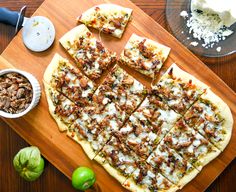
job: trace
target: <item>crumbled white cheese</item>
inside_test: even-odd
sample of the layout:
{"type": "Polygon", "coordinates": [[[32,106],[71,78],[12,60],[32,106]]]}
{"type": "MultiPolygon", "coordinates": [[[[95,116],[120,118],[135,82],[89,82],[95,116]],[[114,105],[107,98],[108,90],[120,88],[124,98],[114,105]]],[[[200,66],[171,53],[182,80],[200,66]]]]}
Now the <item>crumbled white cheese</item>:
{"type": "Polygon", "coordinates": [[[108,98],[104,98],[102,102],[103,105],[106,105],[109,101],[109,99],[108,98]]]}
{"type": "Polygon", "coordinates": [[[201,144],[200,140],[194,140],[193,143],[193,145],[197,147],[198,146],[201,144]]]}
{"type": "Polygon", "coordinates": [[[195,10],[200,10],[204,12],[208,12],[209,13],[218,15],[222,21],[225,26],[229,27],[234,23],[236,22],[236,4],[235,0],[192,0],[191,4],[191,8],[192,12],[195,10]]]}
{"type": "Polygon", "coordinates": [[[194,47],[198,45],[198,42],[194,41],[189,44],[193,46],[194,46],[194,47]]]}
{"type": "Polygon", "coordinates": [[[137,120],[132,114],[129,118],[130,121],[135,124],[137,121],[137,120]]]}
{"type": "Polygon", "coordinates": [[[87,113],[83,113],[82,118],[83,121],[85,121],[89,119],[89,117],[87,113]]]}
{"type": "MultiPolygon", "coordinates": [[[[233,33],[233,31],[227,28],[224,24],[224,23],[219,16],[220,15],[209,13],[211,12],[204,12],[197,10],[194,9],[192,13],[186,18],[187,17],[183,17],[186,19],[186,24],[189,29],[189,34],[192,34],[193,38],[199,41],[203,40],[202,46],[206,48],[212,48],[215,44],[220,42],[220,41],[224,40],[233,33]]],[[[194,41],[190,43],[191,45],[196,46],[198,45],[198,42],[194,41]]]]}
{"type": "Polygon", "coordinates": [[[142,92],[144,87],[143,86],[143,85],[136,80],[134,80],[134,82],[131,88],[130,89],[131,92],[134,93],[138,93],[142,92]]]}
{"type": "Polygon", "coordinates": [[[127,133],[133,130],[132,129],[128,124],[126,126],[120,129],[120,132],[123,133],[127,133]]]}
{"type": "Polygon", "coordinates": [[[222,51],[221,50],[221,47],[217,47],[216,50],[218,52],[222,51]]]}
{"type": "Polygon", "coordinates": [[[187,11],[183,10],[180,14],[180,16],[186,18],[184,17],[188,17],[188,15],[187,11]]]}
{"type": "Polygon", "coordinates": [[[192,34],[194,38],[199,40],[203,40],[203,42],[202,46],[207,48],[212,47],[216,43],[217,43],[222,40],[230,34],[232,34],[232,31],[226,28],[222,25],[222,21],[220,19],[217,15],[212,15],[203,12],[203,13],[192,14],[192,15],[187,21],[187,27],[189,27],[189,33],[193,33],[192,34]]]}
{"type": "Polygon", "coordinates": [[[113,130],[117,130],[119,127],[119,125],[118,125],[116,120],[110,120],[110,125],[112,129],[113,130]]]}
{"type": "Polygon", "coordinates": [[[153,141],[157,138],[157,135],[151,132],[149,134],[149,138],[152,142],[153,141]]]}
{"type": "Polygon", "coordinates": [[[117,111],[116,107],[114,103],[110,103],[112,104],[108,104],[107,107],[106,107],[109,115],[112,115],[117,113],[117,111]]]}
{"type": "Polygon", "coordinates": [[[125,172],[128,174],[130,174],[134,171],[134,167],[133,166],[129,166],[126,170],[125,172]]]}
{"type": "Polygon", "coordinates": [[[193,153],[194,151],[193,145],[189,146],[187,150],[188,150],[189,153],[193,153]]]}
{"type": "Polygon", "coordinates": [[[149,177],[146,176],[146,178],[145,176],[141,182],[148,186],[152,185],[152,182],[149,177]]]}
{"type": "Polygon", "coordinates": [[[133,177],[138,177],[140,173],[140,169],[136,169],[132,174],[135,176],[133,177]]]}
{"type": "Polygon", "coordinates": [[[155,178],[155,174],[150,171],[148,171],[147,174],[149,177],[154,178],[155,178]]]}

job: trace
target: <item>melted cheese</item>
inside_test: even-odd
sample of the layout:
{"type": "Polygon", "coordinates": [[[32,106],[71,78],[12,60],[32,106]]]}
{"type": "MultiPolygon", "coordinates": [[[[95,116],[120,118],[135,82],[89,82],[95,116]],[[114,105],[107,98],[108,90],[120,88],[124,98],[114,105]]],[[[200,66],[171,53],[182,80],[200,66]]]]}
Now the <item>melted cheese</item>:
{"type": "Polygon", "coordinates": [[[120,129],[120,132],[123,133],[127,133],[131,131],[132,131],[132,129],[128,123],[126,126],[120,129]]]}
{"type": "Polygon", "coordinates": [[[114,103],[109,103],[111,104],[108,104],[107,108],[107,112],[110,116],[111,115],[117,114],[117,110],[115,104],[114,103]]]}
{"type": "Polygon", "coordinates": [[[110,120],[110,125],[113,131],[114,130],[118,130],[119,127],[116,120],[110,120]]]}
{"type": "Polygon", "coordinates": [[[134,80],[132,87],[131,86],[130,90],[132,93],[142,92],[144,88],[143,85],[136,80],[134,80]]]}

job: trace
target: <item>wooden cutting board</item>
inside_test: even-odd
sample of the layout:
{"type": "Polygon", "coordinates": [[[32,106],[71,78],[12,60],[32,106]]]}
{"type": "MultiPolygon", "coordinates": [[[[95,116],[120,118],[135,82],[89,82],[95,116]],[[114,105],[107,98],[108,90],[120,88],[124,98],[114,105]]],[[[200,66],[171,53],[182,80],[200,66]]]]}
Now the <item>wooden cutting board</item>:
{"type": "MultiPolygon", "coordinates": [[[[113,51],[120,53],[132,33],[147,37],[169,46],[172,50],[168,59],[164,65],[162,72],[164,72],[173,62],[211,87],[213,91],[223,99],[230,107],[234,117],[234,121],[236,121],[236,96],[234,92],[196,57],[182,45],[164,29],[135,5],[126,0],[117,1],[113,0],[46,0],[35,13],[34,15],[42,15],[51,19],[55,26],[56,30],[56,37],[54,45],[48,50],[42,53],[34,53],[26,49],[23,44],[20,31],[0,57],[0,69],[13,67],[24,70],[33,74],[40,82],[42,88],[42,79],[44,71],[55,53],[58,52],[63,56],[69,58],[61,46],[58,41],[61,36],[69,30],[76,26],[76,17],[89,8],[97,4],[110,2],[134,9],[133,18],[129,24],[125,33],[122,39],[117,39],[106,35],[102,35],[102,40],[106,47],[113,51]]],[[[45,157],[56,167],[70,179],[73,169],[80,165],[91,167],[95,171],[97,178],[97,183],[101,191],[127,191],[114,179],[97,163],[88,159],[80,146],[67,137],[65,133],[60,133],[56,124],[49,114],[48,107],[44,92],[42,92],[42,96],[39,105],[24,117],[15,120],[9,119],[2,119],[7,123],[22,137],[31,144],[38,146],[45,157]]],[[[181,191],[204,191],[236,156],[236,124],[234,125],[232,137],[229,144],[223,153],[203,169],[199,175],[185,187],[181,191]]],[[[151,82],[142,76],[128,69],[128,72],[135,76],[140,81],[147,85],[151,82]]],[[[96,30],[90,30],[97,36],[98,34],[96,30]]]]}

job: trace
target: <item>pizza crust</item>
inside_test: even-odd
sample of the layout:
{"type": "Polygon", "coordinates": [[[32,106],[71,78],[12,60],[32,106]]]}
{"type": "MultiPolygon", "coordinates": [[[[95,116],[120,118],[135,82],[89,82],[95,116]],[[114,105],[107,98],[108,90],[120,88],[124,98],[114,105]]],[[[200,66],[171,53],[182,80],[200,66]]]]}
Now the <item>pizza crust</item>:
{"type": "Polygon", "coordinates": [[[47,83],[43,81],[45,90],[45,94],[47,99],[49,110],[49,111],[51,115],[54,119],[56,122],[58,126],[59,130],[60,131],[62,132],[67,130],[68,128],[68,126],[54,113],[55,109],[55,107],[52,101],[50,96],[49,89],[51,88],[47,83]]]}
{"type": "Polygon", "coordinates": [[[168,69],[164,75],[163,75],[161,79],[165,77],[166,75],[167,77],[169,72],[172,68],[172,72],[173,76],[179,78],[184,82],[188,83],[190,79],[191,80],[193,81],[191,82],[200,88],[205,89],[207,90],[208,88],[209,90],[209,86],[208,86],[202,82],[192,75],[179,68],[174,62],[168,69]]]}
{"type": "MultiPolygon", "coordinates": [[[[136,192],[151,192],[147,187],[141,186],[136,184],[133,178],[129,178],[121,185],[125,188],[131,191],[136,192]]],[[[174,184],[167,190],[160,190],[159,188],[158,192],[174,192],[178,190],[179,188],[175,185],[174,184]]]]}
{"type": "Polygon", "coordinates": [[[76,136],[76,132],[72,137],[72,132],[68,130],[67,132],[67,136],[71,138],[75,141],[80,144],[84,151],[91,160],[95,158],[94,157],[96,156],[96,154],[92,148],[90,143],[88,141],[79,139],[77,135],[76,136]]]}
{"type": "Polygon", "coordinates": [[[108,163],[104,163],[106,164],[102,164],[102,165],[107,172],[118,181],[122,184],[125,182],[126,178],[126,177],[121,174],[118,170],[113,167],[108,163]]]}
{"type": "Polygon", "coordinates": [[[54,73],[57,69],[59,66],[60,61],[63,61],[68,62],[68,60],[67,60],[62,57],[57,53],[55,53],[55,54],[49,65],[47,67],[44,73],[43,79],[46,83],[50,84],[50,83],[52,79],[52,77],[54,73]]]}
{"type": "Polygon", "coordinates": [[[91,33],[90,32],[87,27],[83,24],[80,25],[72,29],[61,37],[59,41],[63,47],[67,50],[69,50],[71,48],[71,44],[75,43],[74,42],[74,40],[79,39],[79,37],[83,36],[87,36],[86,35],[87,32],[91,33]]]}
{"type": "Polygon", "coordinates": [[[214,104],[217,107],[220,114],[225,120],[223,127],[226,132],[225,137],[223,141],[217,143],[216,147],[218,147],[222,152],[228,144],[230,140],[232,133],[233,123],[233,119],[231,111],[229,107],[220,97],[215,94],[210,90],[209,89],[206,93],[201,96],[202,99],[204,99],[208,100],[214,104]]]}
{"type": "Polygon", "coordinates": [[[211,147],[213,147],[213,151],[209,153],[209,152],[198,160],[197,162],[192,165],[199,171],[201,171],[203,167],[216,158],[221,152],[220,150],[213,146],[211,147]]]}
{"type": "Polygon", "coordinates": [[[119,171],[113,167],[107,162],[105,158],[100,155],[102,154],[99,154],[95,156],[94,160],[95,160],[104,167],[104,168],[110,175],[116,179],[122,184],[125,182],[126,178],[126,177],[121,174],[120,171],[119,171]]]}
{"type": "Polygon", "coordinates": [[[147,187],[143,187],[139,185],[138,186],[132,178],[128,178],[122,185],[123,187],[131,191],[136,192],[151,192],[147,187]]]}
{"type": "Polygon", "coordinates": [[[77,20],[79,21],[86,22],[89,17],[91,17],[91,13],[92,15],[96,7],[99,7],[101,10],[110,11],[110,12],[115,10],[116,11],[120,11],[122,10],[128,14],[131,15],[131,14],[133,10],[129,8],[123,7],[116,4],[108,3],[106,4],[102,4],[94,6],[90,8],[84,12],[83,11],[82,16],[80,19],[78,16],[77,20]]]}
{"type": "Polygon", "coordinates": [[[95,156],[94,160],[96,160],[99,164],[103,165],[105,162],[106,164],[106,162],[105,158],[100,155],[102,154],[99,154],[95,156]]]}
{"type": "Polygon", "coordinates": [[[199,172],[198,170],[194,168],[191,172],[186,174],[183,178],[181,178],[177,184],[178,188],[181,189],[188,183],[196,177],[199,172]]]}

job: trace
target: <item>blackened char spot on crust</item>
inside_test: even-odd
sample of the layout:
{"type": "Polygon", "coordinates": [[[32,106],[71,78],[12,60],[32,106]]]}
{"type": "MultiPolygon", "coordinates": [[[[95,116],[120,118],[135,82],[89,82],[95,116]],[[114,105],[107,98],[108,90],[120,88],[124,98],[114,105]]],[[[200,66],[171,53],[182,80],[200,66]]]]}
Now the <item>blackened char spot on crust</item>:
{"type": "Polygon", "coordinates": [[[99,7],[95,7],[95,11],[100,11],[100,8],[99,7]]]}
{"type": "Polygon", "coordinates": [[[168,76],[169,74],[172,78],[173,76],[173,66],[168,73],[168,76]]]}

